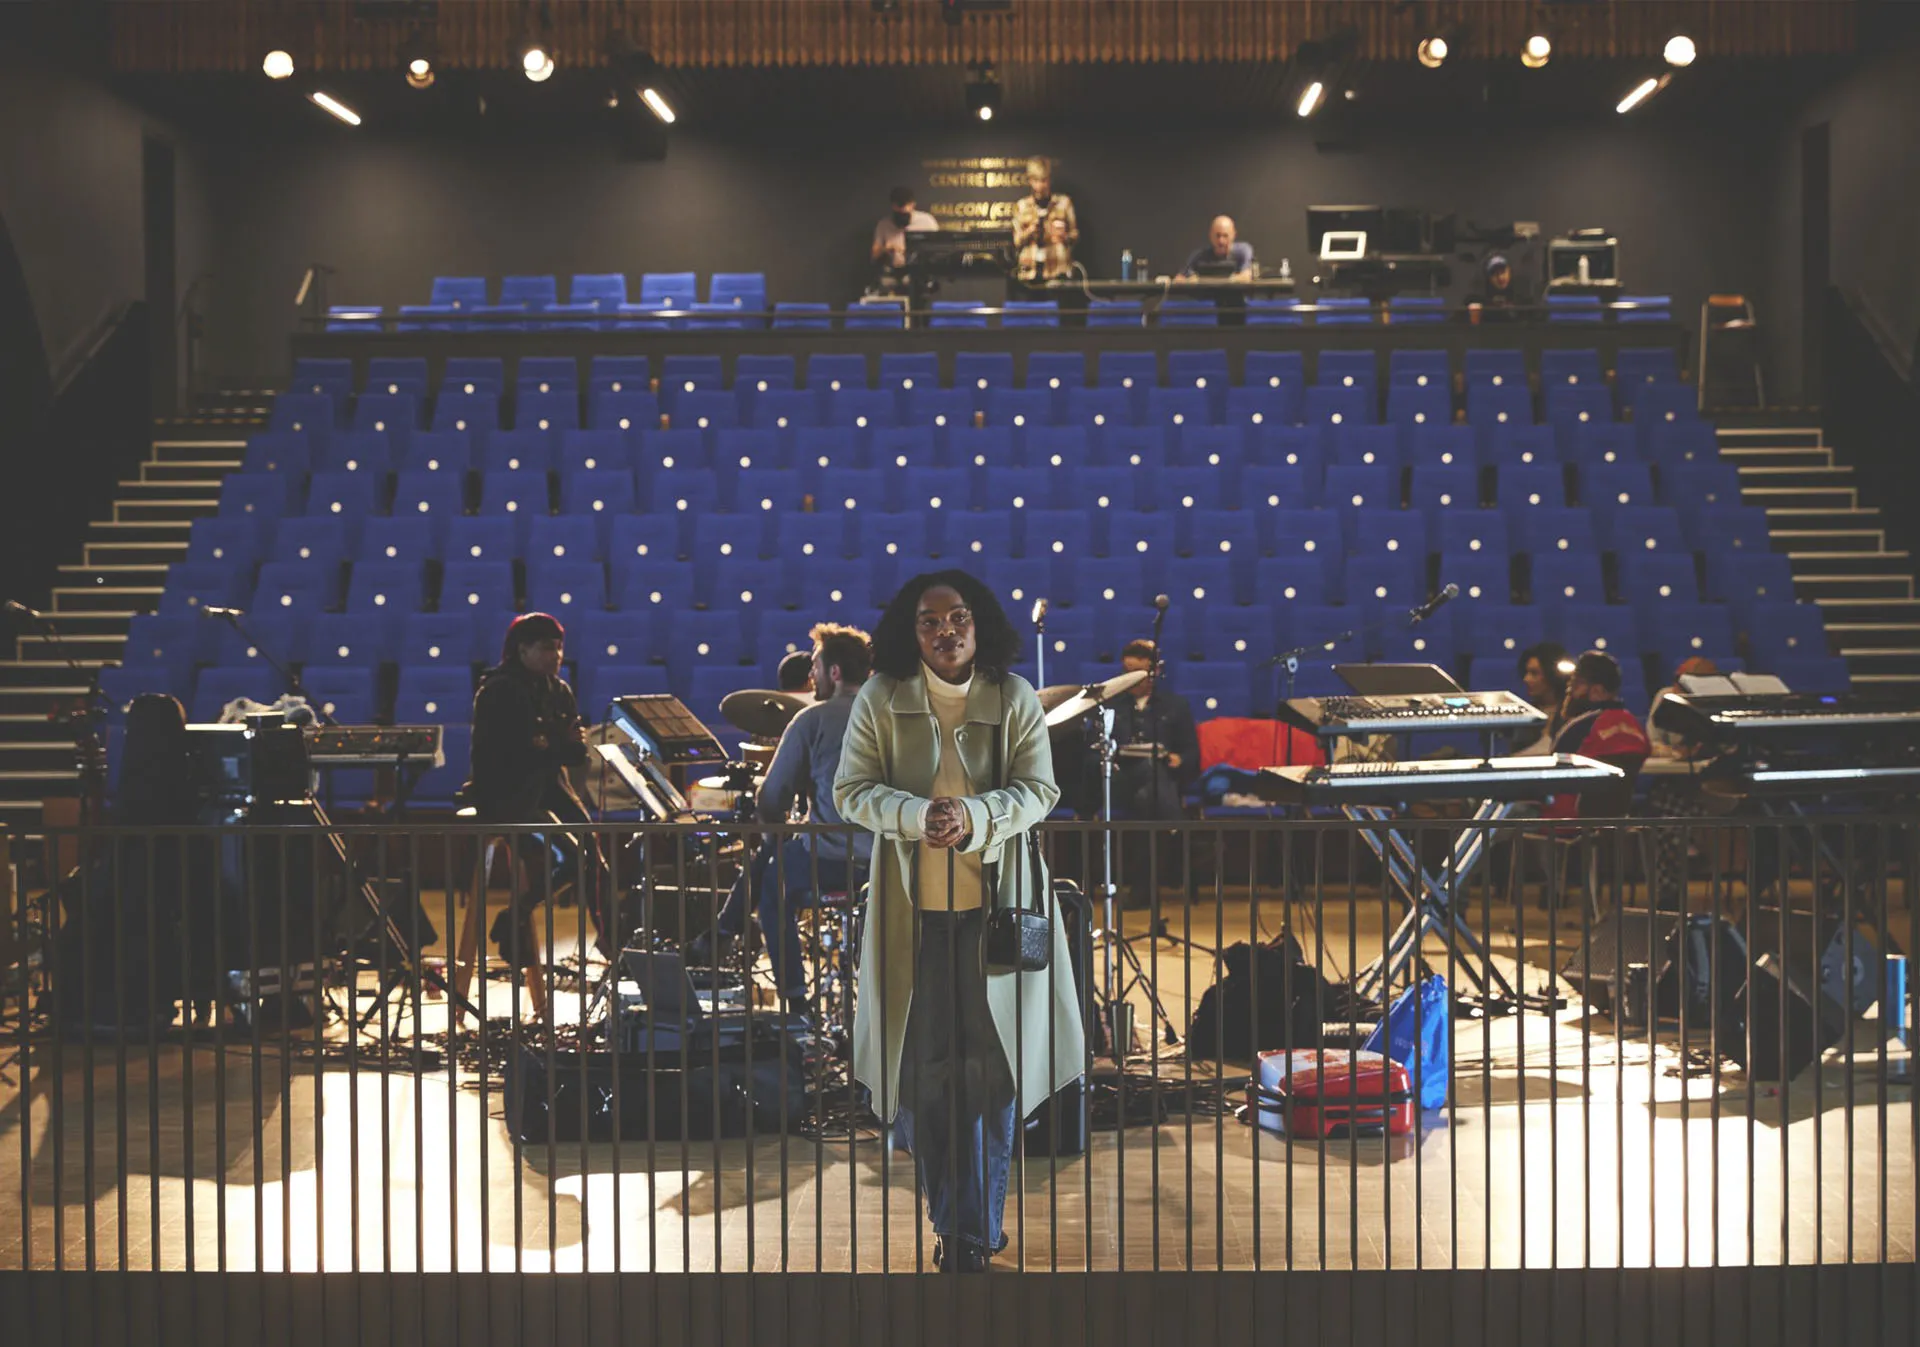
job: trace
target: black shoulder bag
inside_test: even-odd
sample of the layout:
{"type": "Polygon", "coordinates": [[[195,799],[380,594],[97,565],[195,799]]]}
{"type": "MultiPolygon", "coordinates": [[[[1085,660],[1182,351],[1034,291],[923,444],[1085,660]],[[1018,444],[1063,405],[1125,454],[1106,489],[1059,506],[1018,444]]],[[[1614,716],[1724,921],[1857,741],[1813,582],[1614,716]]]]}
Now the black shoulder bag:
{"type": "MultiPolygon", "coordinates": [[[[998,864],[983,869],[988,909],[985,937],[985,963],[989,971],[1026,973],[1044,971],[1049,966],[1052,940],[1050,917],[1044,912],[1017,907],[1009,908],[999,906],[998,864]]],[[[1034,893],[1040,893],[1044,878],[1038,839],[1031,827],[1024,832],[1020,841],[1021,861],[1030,865],[1034,893]]],[[[1002,765],[1002,741],[1007,729],[1003,713],[1003,723],[994,738],[993,775],[996,790],[1007,788],[1002,765]]]]}

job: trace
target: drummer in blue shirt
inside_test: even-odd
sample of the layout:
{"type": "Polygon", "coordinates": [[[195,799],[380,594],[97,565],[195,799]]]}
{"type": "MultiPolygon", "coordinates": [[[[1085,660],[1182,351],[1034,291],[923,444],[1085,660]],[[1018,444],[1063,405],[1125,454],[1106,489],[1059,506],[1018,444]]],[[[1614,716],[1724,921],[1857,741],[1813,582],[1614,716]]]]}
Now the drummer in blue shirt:
{"type": "Polygon", "coordinates": [[[1193,251],[1180,274],[1181,279],[1190,279],[1200,276],[1225,277],[1238,281],[1251,280],[1254,264],[1252,245],[1238,240],[1235,223],[1231,217],[1220,215],[1213,220],[1209,232],[1209,245],[1193,251]]]}

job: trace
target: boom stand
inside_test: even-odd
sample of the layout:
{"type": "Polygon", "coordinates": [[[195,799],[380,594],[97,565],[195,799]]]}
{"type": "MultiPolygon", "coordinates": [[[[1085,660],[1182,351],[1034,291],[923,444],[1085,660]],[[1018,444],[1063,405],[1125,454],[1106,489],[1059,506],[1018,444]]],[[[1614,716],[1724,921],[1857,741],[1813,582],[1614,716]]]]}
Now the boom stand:
{"type": "Polygon", "coordinates": [[[1131,1016],[1126,997],[1136,985],[1144,991],[1154,1019],[1163,1024],[1166,1044],[1173,1046],[1180,1042],[1176,1028],[1138,956],[1119,932],[1114,863],[1112,784],[1114,770],[1113,707],[1105,703],[1088,714],[1097,717],[1102,795],[1101,820],[1108,825],[1102,833],[1103,882],[1100,889],[1104,925],[1091,934],[1103,953],[1103,974],[1098,993],[1112,1057],[1117,1065],[1122,1063],[1131,1045],[1131,1016]],[[1120,982],[1120,964],[1126,965],[1126,982],[1120,982]]]}

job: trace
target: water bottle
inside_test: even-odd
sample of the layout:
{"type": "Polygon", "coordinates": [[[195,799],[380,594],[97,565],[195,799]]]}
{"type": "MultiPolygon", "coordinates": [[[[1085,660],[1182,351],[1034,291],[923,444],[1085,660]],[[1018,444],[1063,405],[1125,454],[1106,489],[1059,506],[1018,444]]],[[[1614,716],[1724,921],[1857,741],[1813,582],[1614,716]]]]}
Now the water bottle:
{"type": "Polygon", "coordinates": [[[1290,259],[1283,257],[1278,274],[1280,279],[1284,280],[1291,279],[1290,259]]]}
{"type": "Polygon", "coordinates": [[[1123,249],[1120,260],[1120,279],[1125,282],[1133,279],[1133,256],[1130,249],[1123,249]]]}
{"type": "Polygon", "coordinates": [[[1589,259],[1587,254],[1583,253],[1578,256],[1577,263],[1577,275],[1579,284],[1584,285],[1590,284],[1591,278],[1589,259]]]}

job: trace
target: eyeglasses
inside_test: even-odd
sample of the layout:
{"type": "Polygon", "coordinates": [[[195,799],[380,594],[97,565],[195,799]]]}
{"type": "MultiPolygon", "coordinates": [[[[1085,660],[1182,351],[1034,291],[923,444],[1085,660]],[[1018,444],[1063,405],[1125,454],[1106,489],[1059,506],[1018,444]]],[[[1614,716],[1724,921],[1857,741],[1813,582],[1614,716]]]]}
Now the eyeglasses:
{"type": "Polygon", "coordinates": [[[944,628],[949,626],[958,633],[969,629],[973,626],[973,615],[963,607],[951,610],[944,616],[929,613],[919,615],[917,625],[921,632],[930,635],[936,634],[944,628]]]}

